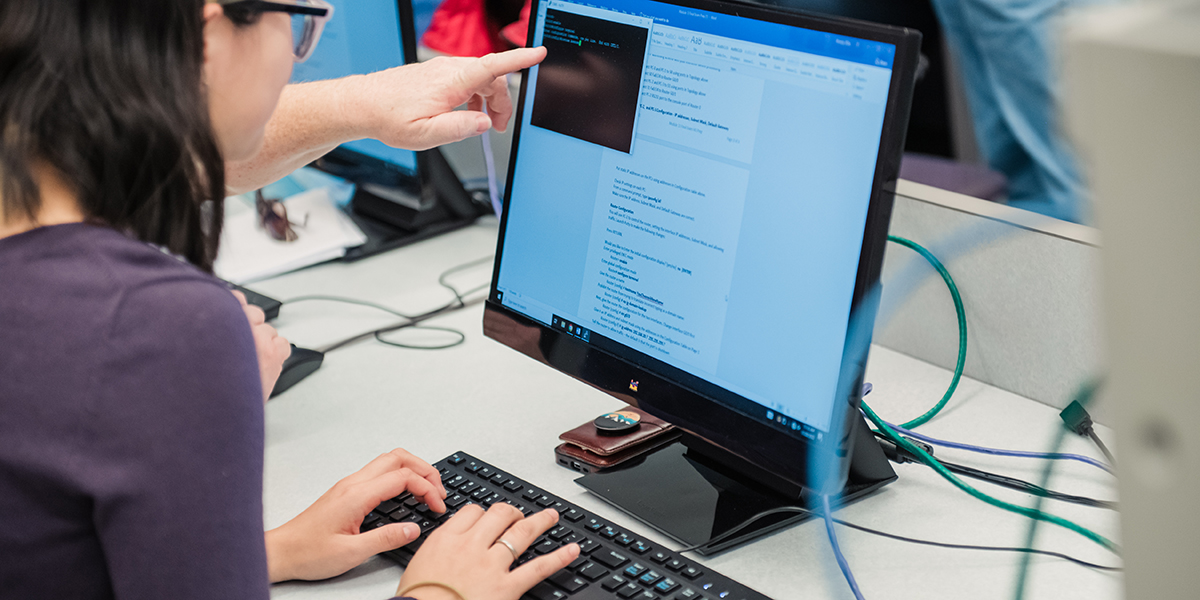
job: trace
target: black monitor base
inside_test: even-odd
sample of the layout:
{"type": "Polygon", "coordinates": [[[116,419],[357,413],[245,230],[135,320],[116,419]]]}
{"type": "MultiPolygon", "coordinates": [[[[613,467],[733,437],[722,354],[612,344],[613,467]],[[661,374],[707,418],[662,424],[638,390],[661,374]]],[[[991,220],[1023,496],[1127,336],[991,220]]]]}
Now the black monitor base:
{"type": "MultiPolygon", "coordinates": [[[[351,203],[352,209],[349,214],[367,237],[366,244],[348,250],[343,260],[350,262],[420,241],[470,225],[480,216],[491,211],[490,204],[477,204],[465,189],[438,149],[421,152],[422,173],[419,180],[408,181],[406,185],[387,186],[368,181],[357,181],[358,189],[351,203]]],[[[351,174],[330,169],[335,174],[341,174],[353,178],[351,174]]]]}
{"type": "Polygon", "coordinates": [[[372,256],[386,251],[405,246],[468,226],[475,222],[477,218],[449,218],[428,224],[417,230],[407,230],[352,210],[347,213],[359,227],[367,238],[367,242],[360,246],[348,249],[342,260],[346,262],[351,262],[372,256]]]}
{"type": "MultiPolygon", "coordinates": [[[[692,438],[687,442],[677,442],[644,457],[629,467],[592,473],[575,480],[578,484],[646,524],[687,546],[699,545],[727,533],[751,517],[771,509],[796,506],[819,511],[820,498],[804,490],[798,497],[786,495],[750,479],[740,472],[697,451],[699,440],[692,438]]],[[[831,502],[838,507],[860,499],[896,479],[896,475],[865,423],[860,418],[857,422],[849,479],[842,493],[831,502]]],[[[761,518],[723,540],[697,549],[702,556],[716,554],[772,532],[812,518],[810,513],[783,512],[761,518]]]]}

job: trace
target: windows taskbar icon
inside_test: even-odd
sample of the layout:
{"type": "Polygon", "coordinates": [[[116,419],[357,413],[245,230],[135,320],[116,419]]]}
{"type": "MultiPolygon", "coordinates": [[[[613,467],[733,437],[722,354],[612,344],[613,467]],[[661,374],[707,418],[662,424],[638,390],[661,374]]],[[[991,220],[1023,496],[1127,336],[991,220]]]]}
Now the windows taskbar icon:
{"type": "Polygon", "coordinates": [[[556,315],[553,315],[551,324],[553,329],[565,332],[570,335],[585,342],[589,342],[591,331],[579,325],[564,319],[556,315]]]}

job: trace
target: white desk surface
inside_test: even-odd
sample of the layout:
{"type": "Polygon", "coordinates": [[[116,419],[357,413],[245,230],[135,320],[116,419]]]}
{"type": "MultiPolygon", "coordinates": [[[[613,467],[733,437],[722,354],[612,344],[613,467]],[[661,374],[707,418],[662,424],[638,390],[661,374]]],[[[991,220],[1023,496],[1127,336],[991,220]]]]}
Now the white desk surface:
{"type": "MultiPolygon", "coordinates": [[[[328,354],[320,370],[266,406],[265,525],[274,528],[300,512],[336,481],[392,447],[402,447],[432,462],[461,449],[670,548],[678,546],[572,483],[576,474],[555,465],[552,450],[560,433],[620,405],[618,401],[483,336],[479,304],[429,322],[461,330],[468,337],[463,345],[439,352],[397,349],[369,340],[328,354]]],[[[443,270],[493,253],[497,223],[488,218],[476,226],[357,263],[324,265],[252,285],[253,289],[282,300],[305,294],[333,294],[380,302],[403,311],[420,312],[450,301],[450,294],[435,282],[443,270]]],[[[1011,598],[1019,554],[941,549],[889,540],[838,526],[838,538],[866,598],[1011,598]]],[[[923,465],[897,465],[899,479],[874,495],[837,512],[845,520],[898,534],[955,543],[1021,546],[1028,521],[968,497],[923,465]]],[[[853,597],[836,566],[822,523],[812,520],[713,558],[696,560],[775,599],[853,597]]],[[[1060,422],[1055,409],[964,377],[947,410],[920,431],[956,441],[1025,450],[1044,450],[1060,422]]],[[[875,389],[867,400],[883,417],[898,423],[919,414],[940,399],[951,376],[948,371],[875,345],[867,374],[875,389]]],[[[275,326],[298,346],[314,347],[396,320],[369,309],[314,301],[284,307],[275,326]]],[[[275,599],[385,599],[394,594],[401,570],[394,562],[378,557],[340,577],[322,582],[290,582],[273,587],[275,599]]],[[[1030,598],[1102,600],[1121,597],[1121,575],[1093,571],[1058,558],[1034,557],[1030,598]]],[[[1062,460],[1050,487],[1071,493],[1115,500],[1115,481],[1097,469],[1062,460]]],[[[1104,564],[1120,564],[1115,556],[1076,534],[1044,523],[1038,533],[1038,546],[1104,564]]],[[[937,457],[1036,481],[1042,461],[988,456],[938,449],[937,457]]],[[[1116,512],[1047,500],[1045,508],[1115,539],[1119,524],[1116,512]]],[[[488,282],[491,264],[456,275],[460,290],[488,282]]],[[[1032,497],[968,479],[988,493],[1025,505],[1032,497]]],[[[1070,435],[1063,450],[1097,456],[1087,441],[1070,435]]]]}

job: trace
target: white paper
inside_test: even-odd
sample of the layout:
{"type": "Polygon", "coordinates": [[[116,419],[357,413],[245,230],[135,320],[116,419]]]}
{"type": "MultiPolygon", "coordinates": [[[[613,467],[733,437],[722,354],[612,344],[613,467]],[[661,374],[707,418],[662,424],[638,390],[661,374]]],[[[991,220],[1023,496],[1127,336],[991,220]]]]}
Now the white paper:
{"type": "Polygon", "coordinates": [[[257,210],[245,210],[238,204],[246,202],[240,198],[229,198],[220,249],[214,268],[219,277],[238,284],[246,284],[344,256],[346,249],[366,243],[366,237],[352,220],[335,205],[327,188],[318,188],[289,197],[284,201],[291,223],[303,223],[293,227],[299,238],[292,242],[275,241],[258,223],[257,210]]]}

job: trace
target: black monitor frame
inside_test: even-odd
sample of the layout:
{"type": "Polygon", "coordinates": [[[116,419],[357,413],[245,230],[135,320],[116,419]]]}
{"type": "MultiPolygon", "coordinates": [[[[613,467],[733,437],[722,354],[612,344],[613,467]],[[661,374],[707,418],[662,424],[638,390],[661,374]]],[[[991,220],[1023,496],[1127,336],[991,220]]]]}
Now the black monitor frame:
{"type": "MultiPolygon", "coordinates": [[[[368,242],[362,246],[348,250],[344,260],[353,261],[463,227],[472,223],[480,216],[491,212],[490,206],[474,201],[437,148],[415,152],[417,165],[415,173],[410,173],[387,161],[340,146],[310,164],[316,168],[355,183],[356,193],[351,203],[351,216],[368,237],[368,242]]],[[[401,47],[405,64],[417,64],[417,39],[411,0],[397,0],[401,47]]]]}
{"type": "MultiPolygon", "coordinates": [[[[838,493],[847,480],[855,434],[862,419],[858,412],[867,348],[874,319],[879,281],[915,79],[921,33],[911,30],[819,15],[775,9],[748,3],[713,0],[670,0],[673,5],[749,17],[892,44],[896,50],[857,273],[849,318],[857,326],[849,328],[846,345],[856,355],[844,357],[838,390],[846,393],[836,405],[831,432],[842,432],[814,442],[748,416],[714,399],[713,385],[672,366],[635,351],[620,353],[599,347],[594,333],[590,342],[528,318],[503,306],[497,287],[502,261],[513,179],[518,162],[528,77],[522,81],[504,204],[490,294],[485,306],[484,323],[485,334],[538,360],[676,425],[690,435],[689,448],[701,441],[756,468],[756,481],[794,498],[811,485],[810,464],[831,464],[822,478],[820,493],[838,493]],[[638,381],[637,391],[631,390],[630,381],[638,381]]],[[[530,19],[529,39],[534,39],[536,19],[530,19]]]]}

